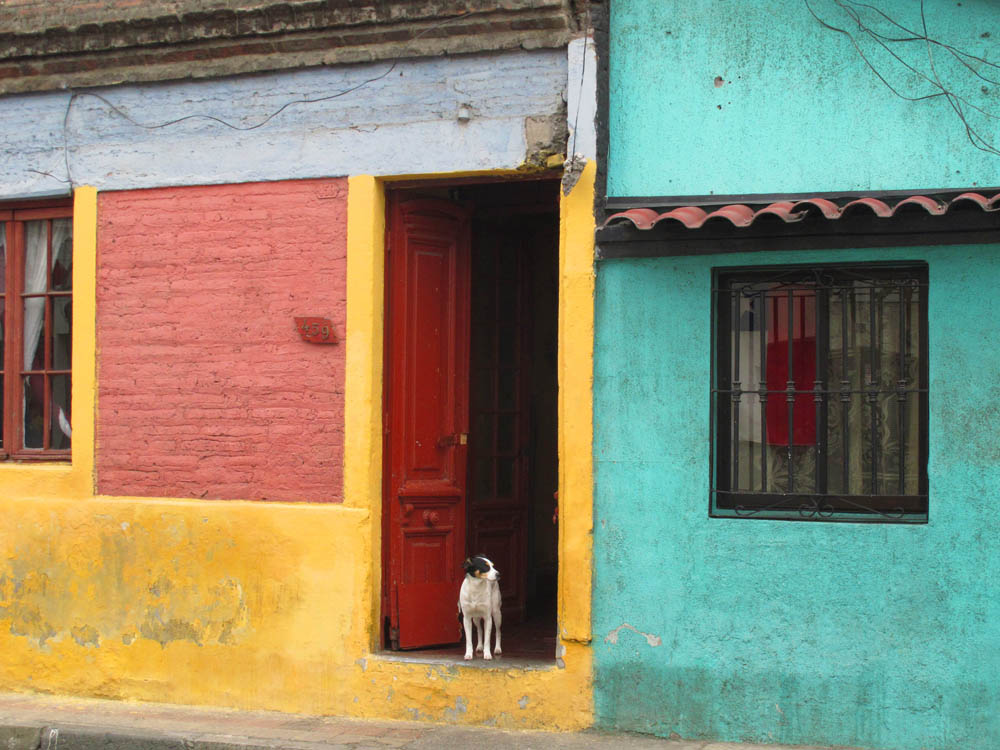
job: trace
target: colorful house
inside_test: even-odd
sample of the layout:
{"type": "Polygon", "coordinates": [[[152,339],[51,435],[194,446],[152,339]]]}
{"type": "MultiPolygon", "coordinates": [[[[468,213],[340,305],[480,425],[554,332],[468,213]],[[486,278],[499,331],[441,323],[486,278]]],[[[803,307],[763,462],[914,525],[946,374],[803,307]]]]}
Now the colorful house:
{"type": "Polygon", "coordinates": [[[1000,526],[993,508],[1000,473],[994,400],[1000,367],[996,296],[1000,157],[995,40],[1000,11],[988,3],[827,2],[823,0],[661,3],[613,0],[602,34],[600,99],[606,103],[606,209],[597,234],[594,401],[594,716],[598,726],[705,739],[935,750],[1000,747],[1000,590],[991,572],[1000,564],[1000,526]]]}
{"type": "Polygon", "coordinates": [[[566,0],[412,3],[221,2],[61,3],[19,1],[0,9],[5,41],[0,56],[0,245],[3,251],[3,429],[0,468],[0,689],[289,711],[572,729],[591,724],[591,415],[596,65],[584,7],[566,0]],[[455,609],[463,555],[485,550],[505,574],[505,660],[464,665],[459,644],[442,656],[412,649],[457,641],[455,609]]]}
{"type": "Polygon", "coordinates": [[[993,433],[992,376],[1000,371],[993,307],[1000,176],[993,40],[1000,15],[991,6],[782,0],[768,4],[529,1],[349,3],[197,0],[107,4],[64,2],[56,21],[50,4],[20,0],[0,9],[0,245],[3,257],[0,443],[0,688],[136,700],[557,729],[593,726],[691,738],[944,750],[1000,747],[1000,593],[990,574],[1000,560],[991,496],[1000,474],[993,433]],[[505,574],[504,658],[462,662],[454,608],[464,554],[485,551],[505,574]]]}

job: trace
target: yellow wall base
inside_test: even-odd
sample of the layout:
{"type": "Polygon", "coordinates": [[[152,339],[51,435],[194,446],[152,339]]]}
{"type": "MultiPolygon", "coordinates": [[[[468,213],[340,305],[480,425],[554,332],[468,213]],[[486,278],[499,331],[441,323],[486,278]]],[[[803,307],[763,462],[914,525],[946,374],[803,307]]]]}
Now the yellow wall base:
{"type": "Polygon", "coordinates": [[[581,647],[565,656],[566,667],[524,671],[516,669],[417,665],[368,654],[359,560],[372,559],[366,539],[370,518],[366,511],[341,507],[99,497],[88,502],[16,500],[0,501],[1,524],[0,607],[6,626],[0,629],[0,689],[294,712],[570,729],[589,724],[589,695],[579,690],[589,674],[589,652],[581,647]]]}
{"type": "MultiPolygon", "coordinates": [[[[467,666],[461,662],[449,665],[416,663],[406,663],[406,656],[376,655],[362,661],[365,667],[356,691],[367,698],[355,700],[352,715],[362,717],[379,716],[403,720],[427,720],[443,723],[467,723],[510,729],[543,729],[569,731],[586,728],[592,724],[592,702],[590,692],[591,661],[589,648],[571,643],[566,648],[562,667],[551,665],[539,668],[504,667],[501,658],[491,667],[467,666]]],[[[460,657],[464,647],[455,646],[455,656],[460,657]]]]}

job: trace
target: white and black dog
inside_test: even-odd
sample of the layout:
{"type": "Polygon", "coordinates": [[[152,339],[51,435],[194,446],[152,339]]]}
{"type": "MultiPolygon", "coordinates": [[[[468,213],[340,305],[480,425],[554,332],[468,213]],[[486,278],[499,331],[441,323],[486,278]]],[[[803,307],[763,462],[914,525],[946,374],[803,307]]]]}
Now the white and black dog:
{"type": "Polygon", "coordinates": [[[501,652],[501,595],[498,581],[500,574],[491,561],[483,555],[478,554],[464,560],[463,567],[466,574],[461,587],[458,601],[459,619],[463,623],[466,648],[464,659],[471,660],[473,656],[472,628],[475,623],[478,634],[478,641],[475,651],[483,653],[483,659],[492,660],[490,645],[492,628],[495,623],[496,630],[496,645],[492,652],[499,656],[501,652]]]}

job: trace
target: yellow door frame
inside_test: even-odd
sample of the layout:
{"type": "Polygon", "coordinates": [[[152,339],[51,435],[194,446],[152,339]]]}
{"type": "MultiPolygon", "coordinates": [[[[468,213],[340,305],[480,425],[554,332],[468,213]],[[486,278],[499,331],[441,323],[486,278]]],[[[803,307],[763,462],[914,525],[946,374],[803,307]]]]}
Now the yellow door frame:
{"type": "MultiPolygon", "coordinates": [[[[575,185],[560,197],[558,406],[559,506],[558,657],[551,667],[529,670],[504,667],[500,661],[488,669],[458,665],[434,666],[378,655],[381,581],[382,425],[385,234],[385,192],[387,183],[416,177],[412,175],[384,178],[362,175],[349,178],[347,233],[347,290],[344,471],[344,505],[367,512],[367,560],[358,560],[359,591],[364,592],[352,622],[352,641],[362,655],[357,687],[366,697],[355,702],[355,714],[438,719],[509,726],[575,729],[592,724],[591,618],[592,534],[592,397],[594,272],[594,189],[596,164],[589,161],[575,185]],[[490,695],[489,704],[469,700],[475,695],[490,695]],[[407,700],[393,700],[397,693],[408,696],[407,700]]],[[[508,171],[418,176],[422,179],[452,180],[462,177],[510,177],[508,171]]]]}

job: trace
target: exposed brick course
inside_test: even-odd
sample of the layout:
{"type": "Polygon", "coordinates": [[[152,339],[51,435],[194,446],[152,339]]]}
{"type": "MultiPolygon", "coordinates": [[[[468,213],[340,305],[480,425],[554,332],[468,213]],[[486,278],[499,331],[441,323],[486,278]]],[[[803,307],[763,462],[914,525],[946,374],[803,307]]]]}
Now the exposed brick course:
{"type": "Polygon", "coordinates": [[[346,252],[346,179],[106,192],[99,197],[97,486],[101,494],[290,501],[341,501],[342,478],[344,346],[303,343],[293,324],[295,315],[317,315],[333,319],[338,336],[344,337],[346,252]]]}
{"type": "Polygon", "coordinates": [[[93,3],[76,0],[46,0],[46,4],[0,0],[0,62],[17,64],[0,68],[0,94],[141,82],[208,77],[326,65],[501,50],[563,47],[581,26],[583,0],[303,0],[102,0],[93,3]]]}

